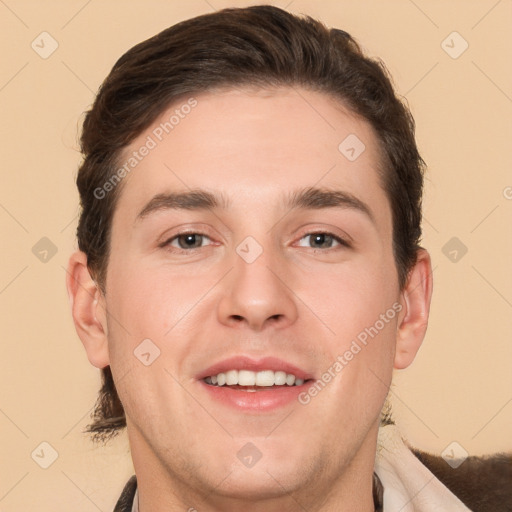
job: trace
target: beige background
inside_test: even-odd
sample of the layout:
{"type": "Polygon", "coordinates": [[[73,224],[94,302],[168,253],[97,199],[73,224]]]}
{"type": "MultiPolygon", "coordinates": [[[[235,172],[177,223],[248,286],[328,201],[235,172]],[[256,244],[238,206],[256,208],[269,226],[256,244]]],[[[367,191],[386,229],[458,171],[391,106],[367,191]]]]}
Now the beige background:
{"type": "MultiPolygon", "coordinates": [[[[117,58],[132,45],[183,19],[228,6],[244,6],[255,2],[214,0],[168,1],[71,0],[59,1],[0,0],[0,33],[2,64],[0,69],[1,153],[0,221],[2,232],[2,265],[0,277],[0,306],[2,311],[0,501],[0,511],[110,511],[126,479],[133,473],[125,435],[106,447],[95,447],[82,432],[98,390],[99,371],[90,366],[72,324],[64,284],[66,262],[74,246],[78,199],[74,179],[80,157],[76,142],[81,113],[89,106],[98,87],[117,58]],[[44,60],[30,46],[46,30],[58,43],[58,50],[44,60]],[[48,237],[59,251],[43,263],[31,250],[42,237],[48,237]],[[49,450],[38,445],[47,441],[59,456],[47,470],[37,464],[49,460],[49,450]]],[[[394,76],[398,90],[405,95],[416,119],[419,147],[429,166],[425,199],[424,244],[432,253],[436,286],[428,336],[413,367],[396,374],[392,395],[396,418],[410,441],[439,454],[454,440],[472,455],[511,449],[509,435],[512,425],[512,319],[512,154],[510,147],[512,122],[511,45],[512,3],[508,0],[453,1],[397,0],[383,2],[347,0],[317,1],[285,0],[270,2],[298,13],[307,13],[353,34],[372,55],[380,55],[394,76]],[[446,53],[441,44],[455,30],[470,46],[456,60],[446,53]],[[454,236],[469,250],[454,263],[443,253],[443,246],[454,236]]],[[[452,53],[461,49],[463,41],[452,36],[447,41],[452,53]]]]}

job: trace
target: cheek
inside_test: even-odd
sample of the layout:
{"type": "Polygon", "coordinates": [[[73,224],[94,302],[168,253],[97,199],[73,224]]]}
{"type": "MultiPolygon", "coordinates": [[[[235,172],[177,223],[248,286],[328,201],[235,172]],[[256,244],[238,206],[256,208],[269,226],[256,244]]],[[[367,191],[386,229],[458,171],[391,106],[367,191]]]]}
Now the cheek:
{"type": "MultiPolygon", "coordinates": [[[[297,293],[319,319],[323,320],[335,338],[346,340],[356,336],[367,328],[374,325],[386,311],[393,307],[398,298],[398,286],[394,278],[385,277],[390,273],[389,267],[373,265],[366,265],[361,260],[361,264],[346,265],[335,272],[327,270],[307,277],[300,277],[302,291],[297,293]]],[[[388,316],[393,320],[396,315],[393,309],[388,316]]]]}
{"type": "MultiPolygon", "coordinates": [[[[400,306],[398,302],[398,286],[394,279],[389,279],[390,269],[373,265],[367,265],[362,262],[360,266],[352,265],[337,273],[331,272],[318,278],[314,287],[309,286],[304,289],[304,300],[315,314],[328,328],[327,334],[323,337],[327,364],[325,369],[336,376],[330,385],[332,403],[351,402],[354,410],[358,410],[359,405],[372,403],[376,406],[367,408],[377,414],[387,393],[387,389],[391,379],[396,337],[396,331],[400,306]]],[[[367,414],[361,409],[360,414],[367,414]]]]}
{"type": "MultiPolygon", "coordinates": [[[[180,396],[178,385],[170,375],[174,375],[174,361],[180,361],[183,357],[187,339],[174,341],[172,329],[186,314],[197,295],[193,287],[181,286],[179,279],[170,281],[159,273],[141,265],[132,265],[126,260],[113,268],[108,277],[107,290],[108,326],[108,338],[111,366],[119,396],[129,417],[151,419],[156,425],[162,412],[162,403],[166,403],[166,395],[180,396]]],[[[179,410],[186,408],[186,403],[182,403],[179,410]]],[[[171,417],[170,412],[166,410],[166,417],[171,417]]]]}
{"type": "Polygon", "coordinates": [[[190,276],[186,278],[175,272],[168,272],[163,268],[152,268],[141,263],[126,261],[123,265],[119,265],[109,276],[107,292],[112,315],[116,317],[133,336],[161,339],[180,319],[186,316],[192,305],[197,302],[207,288],[209,279],[195,279],[190,276]]]}

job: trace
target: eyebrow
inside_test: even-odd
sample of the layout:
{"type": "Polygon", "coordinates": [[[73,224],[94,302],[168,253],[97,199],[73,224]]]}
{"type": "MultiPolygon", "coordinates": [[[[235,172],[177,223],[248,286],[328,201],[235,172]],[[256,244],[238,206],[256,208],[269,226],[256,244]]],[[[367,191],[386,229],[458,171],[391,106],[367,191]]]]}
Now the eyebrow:
{"type": "Polygon", "coordinates": [[[225,209],[229,208],[229,201],[224,196],[214,194],[204,190],[192,190],[188,192],[159,194],[154,196],[144,207],[137,216],[137,220],[141,220],[156,211],[172,209],[193,210],[212,210],[221,207],[225,209]]]}
{"type": "MultiPolygon", "coordinates": [[[[375,219],[368,205],[352,194],[345,191],[310,187],[293,191],[287,195],[284,205],[288,210],[303,209],[341,208],[355,210],[364,214],[375,224],[375,219]]],[[[225,196],[200,189],[184,192],[157,194],[144,206],[137,216],[136,220],[140,220],[157,211],[166,210],[212,210],[220,208],[228,209],[231,203],[225,196]]]]}
{"type": "Polygon", "coordinates": [[[354,195],[346,191],[326,189],[322,188],[309,187],[309,188],[299,190],[291,193],[286,204],[289,209],[312,209],[335,208],[339,208],[355,210],[360,212],[367,216],[375,224],[375,219],[369,206],[354,195]]]}

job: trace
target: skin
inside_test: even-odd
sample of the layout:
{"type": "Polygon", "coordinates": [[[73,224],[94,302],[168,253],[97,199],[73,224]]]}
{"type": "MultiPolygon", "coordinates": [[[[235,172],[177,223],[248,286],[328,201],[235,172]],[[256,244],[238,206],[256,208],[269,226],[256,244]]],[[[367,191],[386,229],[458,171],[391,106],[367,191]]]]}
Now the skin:
{"type": "MultiPolygon", "coordinates": [[[[100,369],[110,364],[127,419],[127,429],[138,483],[140,511],[227,511],[373,511],[371,490],[379,417],[395,369],[405,368],[412,362],[425,334],[432,287],[430,258],[422,249],[405,287],[400,291],[392,247],[392,223],[389,202],[380,182],[378,141],[370,125],[319,92],[285,88],[270,91],[234,90],[196,95],[198,105],[125,177],[113,220],[111,247],[104,296],[87,270],[85,254],[77,251],[70,259],[68,285],[76,328],[92,364],[100,369]],[[245,413],[211,400],[195,377],[201,370],[232,355],[245,354],[256,358],[271,355],[290,362],[319,378],[350,346],[352,341],[397,302],[403,309],[306,406],[296,402],[266,413],[245,413]],[[347,206],[289,210],[284,200],[291,191],[310,187],[344,191],[366,204],[371,215],[347,206]],[[162,208],[137,218],[154,195],[200,189],[224,196],[230,206],[195,210],[162,208]],[[132,352],[147,337],[161,350],[160,356],[149,366],[142,365],[132,352]],[[352,163],[337,148],[350,133],[364,142],[366,150],[352,163]],[[236,247],[249,235],[264,249],[250,265],[236,253],[236,247]],[[236,454],[249,441],[263,454],[257,464],[247,469],[236,454]],[[185,230],[206,235],[195,249],[179,249],[178,232],[185,230]],[[320,243],[308,233],[330,233],[348,242],[348,246],[327,237],[320,243]]],[[[138,149],[161,121],[167,119],[179,105],[174,105],[126,149],[125,156],[138,149]]]]}

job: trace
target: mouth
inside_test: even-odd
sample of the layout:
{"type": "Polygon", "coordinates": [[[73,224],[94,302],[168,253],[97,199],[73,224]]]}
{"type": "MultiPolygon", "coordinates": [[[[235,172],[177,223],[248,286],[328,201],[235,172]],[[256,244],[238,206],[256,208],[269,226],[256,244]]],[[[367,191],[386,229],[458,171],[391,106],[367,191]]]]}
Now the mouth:
{"type": "Polygon", "coordinates": [[[264,370],[257,372],[249,370],[227,370],[229,371],[219,373],[204,378],[204,381],[211,386],[226,386],[247,391],[256,391],[264,389],[273,389],[284,386],[302,386],[305,381],[292,373],[287,373],[283,371],[264,370]]]}
{"type": "Polygon", "coordinates": [[[232,369],[225,372],[220,372],[214,375],[208,376],[203,379],[206,384],[219,387],[225,386],[234,389],[252,392],[282,388],[282,387],[301,386],[310,379],[303,379],[298,377],[292,373],[287,373],[284,371],[262,370],[257,372],[249,370],[242,370],[232,369]]]}
{"type": "Polygon", "coordinates": [[[242,356],[231,358],[216,364],[204,371],[196,377],[211,399],[244,412],[253,412],[260,413],[278,408],[297,401],[298,396],[314,379],[313,375],[283,360],[269,357],[257,360],[242,356]]]}

